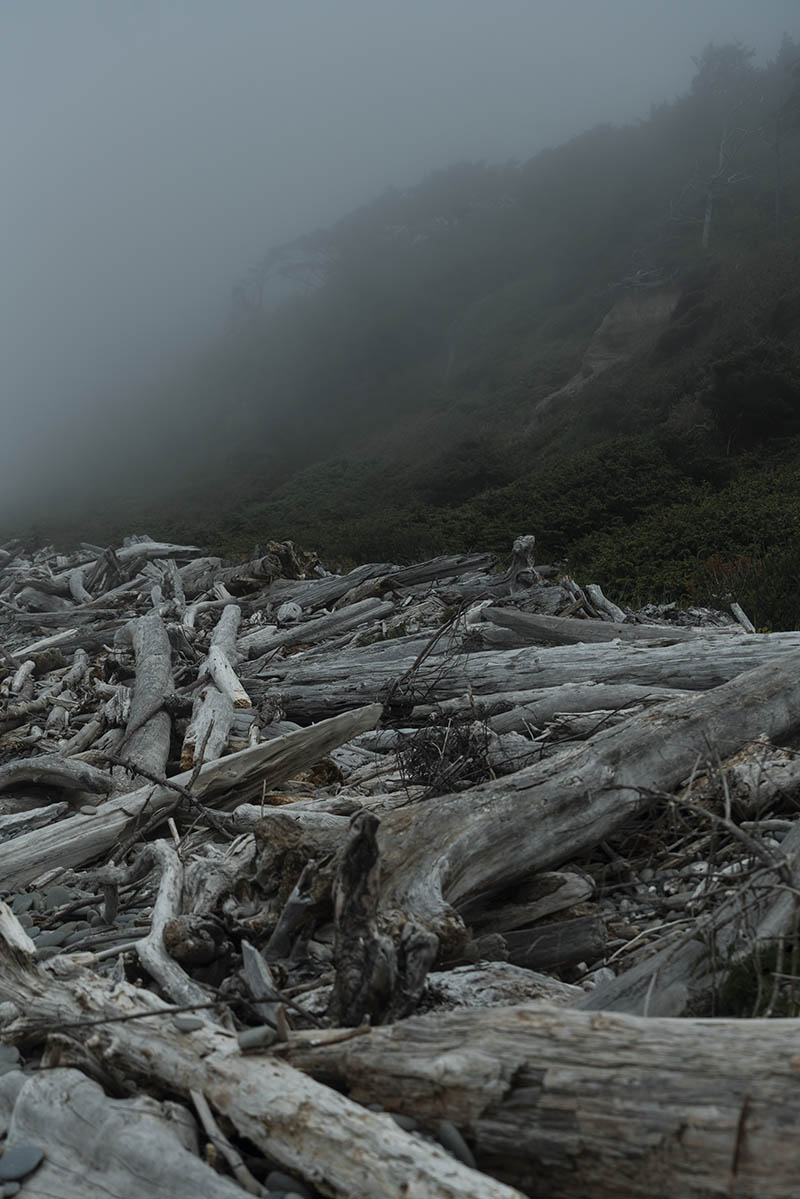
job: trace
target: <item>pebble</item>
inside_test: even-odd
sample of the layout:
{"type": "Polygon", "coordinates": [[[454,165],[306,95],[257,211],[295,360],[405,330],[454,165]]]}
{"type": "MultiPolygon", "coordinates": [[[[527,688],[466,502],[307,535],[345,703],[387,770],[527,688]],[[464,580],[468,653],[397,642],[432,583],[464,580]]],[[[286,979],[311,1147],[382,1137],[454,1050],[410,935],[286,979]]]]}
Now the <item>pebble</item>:
{"type": "Polygon", "coordinates": [[[79,814],[90,816],[97,814],[98,810],[97,806],[91,805],[82,805],[78,810],[79,814]]]}
{"type": "Polygon", "coordinates": [[[186,1033],[199,1030],[204,1027],[205,1021],[200,1017],[187,1013],[179,1013],[173,1016],[173,1024],[177,1030],[186,1033]]]}
{"type": "Polygon", "coordinates": [[[2,1195],[3,1199],[11,1199],[19,1193],[21,1189],[21,1184],[18,1182],[9,1182],[2,1186],[2,1195]]]}
{"type": "Polygon", "coordinates": [[[477,1168],[475,1158],[458,1129],[451,1121],[444,1120],[439,1122],[438,1131],[440,1143],[455,1157],[468,1167],[477,1168]]]}
{"type": "Polygon", "coordinates": [[[306,1185],[297,1179],[279,1170],[274,1170],[268,1174],[265,1181],[268,1190],[281,1192],[285,1195],[290,1194],[296,1195],[303,1199],[312,1199],[312,1192],[306,1185]]]}
{"type": "Polygon", "coordinates": [[[244,1052],[255,1049],[268,1048],[275,1043],[278,1037],[277,1031],[269,1025],[264,1025],[244,1030],[236,1034],[240,1051],[244,1052]]]}
{"type": "Polygon", "coordinates": [[[73,902],[77,897],[74,891],[62,885],[54,885],[45,889],[44,894],[44,899],[46,906],[50,908],[59,907],[73,902]]]}
{"type": "Polygon", "coordinates": [[[69,930],[62,926],[61,928],[40,931],[36,941],[38,948],[51,947],[61,947],[69,934],[69,930]]]}
{"type": "Polygon", "coordinates": [[[389,1113],[396,1124],[405,1131],[409,1132],[416,1131],[419,1126],[418,1121],[413,1117],[400,1113],[389,1113]]]}
{"type": "Polygon", "coordinates": [[[36,1146],[23,1144],[6,1149],[0,1160],[0,1178],[3,1182],[10,1181],[17,1181],[25,1177],[38,1167],[44,1159],[44,1152],[36,1146]]]}
{"type": "Polygon", "coordinates": [[[34,894],[30,893],[21,893],[14,896],[10,906],[13,913],[18,916],[28,912],[34,906],[34,894]]]}

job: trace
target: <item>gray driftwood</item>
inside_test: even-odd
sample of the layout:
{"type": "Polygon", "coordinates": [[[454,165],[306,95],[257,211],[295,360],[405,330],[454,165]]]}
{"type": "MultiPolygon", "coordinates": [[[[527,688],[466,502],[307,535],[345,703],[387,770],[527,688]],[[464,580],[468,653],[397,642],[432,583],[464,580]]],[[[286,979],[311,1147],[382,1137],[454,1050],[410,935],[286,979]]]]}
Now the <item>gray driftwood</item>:
{"type": "Polygon", "coordinates": [[[313,1034],[300,1034],[288,1060],[364,1104],[390,1099],[392,1110],[413,1115],[434,1131],[444,1117],[462,1129],[480,1165],[530,1195],[551,1199],[704,1199],[734,1195],[738,1199],[796,1199],[800,1149],[793,1129],[800,1116],[800,1089],[796,1086],[798,1022],[755,1020],[708,1021],[648,1019],[533,1004],[528,1006],[445,1012],[412,1018],[345,1043],[305,1049],[302,1041],[323,1039],[313,1034]]]}

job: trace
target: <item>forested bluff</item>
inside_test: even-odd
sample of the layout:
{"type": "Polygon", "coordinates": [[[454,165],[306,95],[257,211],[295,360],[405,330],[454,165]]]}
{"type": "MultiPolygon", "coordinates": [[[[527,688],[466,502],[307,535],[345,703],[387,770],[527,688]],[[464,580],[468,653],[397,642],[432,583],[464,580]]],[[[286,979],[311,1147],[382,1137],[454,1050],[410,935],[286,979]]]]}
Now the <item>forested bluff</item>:
{"type": "Polygon", "coordinates": [[[235,559],[270,538],[289,538],[340,566],[368,560],[408,561],[443,552],[505,552],[519,529],[533,530],[544,561],[568,561],[570,574],[598,582],[620,601],[740,602],[760,629],[794,629],[800,616],[800,48],[789,36],[764,66],[741,44],[709,45],[698,56],[690,90],[625,127],[598,126],[525,162],[456,164],[407,191],[390,189],[336,225],[271,250],[234,289],[230,324],[202,351],[131,395],[125,412],[93,445],[91,466],[76,460],[75,475],[90,474],[93,500],[31,512],[30,539],[68,542],[75,532],[104,543],[135,525],[158,538],[195,542],[235,559]]]}

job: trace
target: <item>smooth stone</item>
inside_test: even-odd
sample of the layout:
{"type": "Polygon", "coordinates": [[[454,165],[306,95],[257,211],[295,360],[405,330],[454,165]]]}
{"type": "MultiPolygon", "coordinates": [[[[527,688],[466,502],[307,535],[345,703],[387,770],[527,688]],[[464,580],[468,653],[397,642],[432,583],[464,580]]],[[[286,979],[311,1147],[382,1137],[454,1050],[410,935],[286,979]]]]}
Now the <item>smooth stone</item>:
{"type": "Polygon", "coordinates": [[[177,1013],[173,1018],[173,1025],[181,1032],[189,1032],[196,1031],[204,1027],[205,1021],[200,1017],[190,1014],[177,1013]]]}
{"type": "Polygon", "coordinates": [[[265,1182],[269,1190],[298,1195],[302,1199],[312,1199],[312,1192],[303,1182],[279,1170],[273,1170],[267,1176],[265,1182]]]}
{"type": "Polygon", "coordinates": [[[86,929],[78,929],[70,933],[65,940],[65,946],[71,946],[86,940],[86,929]]]}
{"type": "Polygon", "coordinates": [[[55,885],[45,889],[44,894],[44,898],[45,904],[49,907],[60,907],[73,902],[78,898],[74,891],[62,885],[55,885]]]}
{"type": "Polygon", "coordinates": [[[403,1130],[408,1132],[412,1132],[417,1130],[419,1126],[418,1121],[413,1117],[400,1113],[389,1113],[396,1124],[403,1130]]]}
{"type": "Polygon", "coordinates": [[[20,893],[15,895],[10,905],[13,913],[18,916],[28,912],[33,907],[34,901],[34,895],[30,893],[20,893]]]}
{"type": "Polygon", "coordinates": [[[464,1164],[474,1169],[477,1168],[475,1158],[458,1129],[451,1121],[444,1120],[439,1122],[438,1131],[440,1143],[455,1157],[464,1164]]]}
{"type": "Polygon", "coordinates": [[[97,814],[98,810],[97,806],[91,805],[82,805],[78,810],[79,814],[90,816],[97,814]]]}
{"type": "Polygon", "coordinates": [[[37,939],[37,947],[42,948],[46,947],[61,946],[66,939],[69,931],[65,932],[63,927],[60,928],[41,931],[37,939]]]}
{"type": "Polygon", "coordinates": [[[25,1177],[37,1168],[44,1159],[44,1152],[34,1145],[19,1145],[7,1149],[0,1159],[0,1181],[17,1181],[25,1177]]]}
{"type": "Polygon", "coordinates": [[[21,1184],[18,1182],[8,1182],[3,1186],[2,1191],[3,1199],[11,1199],[19,1193],[21,1189],[21,1184]]]}
{"type": "Polygon", "coordinates": [[[277,1041],[277,1031],[267,1024],[243,1030],[236,1035],[240,1051],[244,1052],[255,1049],[268,1048],[277,1041]]]}

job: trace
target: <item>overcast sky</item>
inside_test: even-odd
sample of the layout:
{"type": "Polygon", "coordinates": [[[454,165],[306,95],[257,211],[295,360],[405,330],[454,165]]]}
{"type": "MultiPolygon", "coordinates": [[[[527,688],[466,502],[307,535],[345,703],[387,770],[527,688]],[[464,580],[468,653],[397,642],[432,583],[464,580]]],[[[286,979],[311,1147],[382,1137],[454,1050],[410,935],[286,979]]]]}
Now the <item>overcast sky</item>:
{"type": "Polygon", "coordinates": [[[782,31],[800,32],[796,0],[0,0],[0,137],[2,141],[0,328],[3,434],[0,464],[51,428],[51,413],[72,409],[102,388],[112,406],[116,386],[225,317],[231,286],[270,245],[332,221],[392,183],[406,186],[437,167],[462,159],[523,159],[598,122],[623,122],[647,113],[650,100],[671,99],[692,77],[691,57],[708,41],[743,40],[763,58],[775,53],[782,31]]]}

